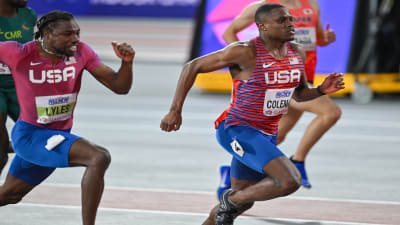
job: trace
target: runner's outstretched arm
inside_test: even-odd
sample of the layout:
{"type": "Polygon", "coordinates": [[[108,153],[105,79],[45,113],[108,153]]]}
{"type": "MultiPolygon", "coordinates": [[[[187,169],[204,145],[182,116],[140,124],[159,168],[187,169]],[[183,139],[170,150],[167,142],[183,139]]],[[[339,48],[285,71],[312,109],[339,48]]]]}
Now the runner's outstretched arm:
{"type": "Polygon", "coordinates": [[[132,70],[135,53],[134,49],[127,43],[123,43],[119,44],[115,42],[111,43],[116,54],[121,60],[121,64],[120,69],[116,72],[105,64],[102,64],[95,69],[92,74],[97,80],[114,92],[118,94],[127,94],[131,88],[132,84],[133,76],[133,70],[132,70]]]}
{"type": "Polygon", "coordinates": [[[248,51],[248,47],[245,47],[239,43],[237,44],[230,45],[223,49],[201,57],[195,59],[185,64],[181,72],[180,76],[172,103],[170,109],[168,113],[162,120],[160,126],[162,130],[167,132],[180,130],[179,129],[182,123],[182,119],[181,115],[184,101],[195,80],[198,73],[206,73],[214,71],[230,66],[237,64],[245,60],[246,54],[243,52],[248,51]]]}
{"type": "Polygon", "coordinates": [[[254,16],[258,7],[262,5],[263,3],[262,1],[258,1],[248,5],[230,24],[226,29],[223,34],[223,39],[227,42],[225,43],[230,44],[239,40],[236,34],[248,27],[253,23],[254,23],[254,16]]]}

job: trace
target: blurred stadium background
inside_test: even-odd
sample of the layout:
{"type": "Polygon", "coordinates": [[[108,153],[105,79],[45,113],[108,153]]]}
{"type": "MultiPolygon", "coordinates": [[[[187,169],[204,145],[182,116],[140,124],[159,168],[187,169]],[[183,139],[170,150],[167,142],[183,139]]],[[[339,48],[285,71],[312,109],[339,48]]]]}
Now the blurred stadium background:
{"type": "MultiPolygon", "coordinates": [[[[393,0],[343,0],[337,1],[319,0],[322,25],[329,23],[331,28],[335,30],[337,37],[337,41],[329,46],[318,49],[318,57],[316,85],[323,80],[324,75],[334,71],[346,73],[345,80],[347,85],[346,89],[339,92],[334,96],[351,96],[357,103],[366,103],[370,102],[375,93],[400,93],[400,42],[400,2],[393,0]]],[[[168,19],[180,20],[189,27],[184,27],[192,32],[191,39],[186,41],[191,41],[190,48],[184,52],[178,48],[174,49],[176,42],[169,46],[170,57],[164,57],[179,59],[183,62],[187,60],[223,48],[225,44],[221,37],[222,32],[229,23],[242,9],[246,5],[255,0],[65,0],[61,1],[53,0],[30,0],[29,5],[36,10],[40,15],[54,9],[60,9],[68,11],[79,17],[102,17],[107,16],[111,19],[117,17],[137,18],[136,22],[145,19],[158,19],[160,27],[168,28],[168,19]]],[[[231,84],[229,74],[225,71],[220,71],[217,77],[212,74],[199,76],[195,85],[204,91],[215,92],[230,92],[231,84]]],[[[120,26],[125,26],[127,31],[135,35],[144,34],[143,30],[137,30],[127,21],[120,26]]],[[[239,34],[241,39],[249,39],[256,34],[254,27],[246,30],[239,34]]],[[[154,40],[164,42],[169,39],[172,44],[171,35],[178,33],[165,31],[160,33],[162,40],[154,40]]],[[[104,33],[109,29],[105,26],[104,33]]],[[[142,43],[137,43],[138,48],[142,43]]]]}

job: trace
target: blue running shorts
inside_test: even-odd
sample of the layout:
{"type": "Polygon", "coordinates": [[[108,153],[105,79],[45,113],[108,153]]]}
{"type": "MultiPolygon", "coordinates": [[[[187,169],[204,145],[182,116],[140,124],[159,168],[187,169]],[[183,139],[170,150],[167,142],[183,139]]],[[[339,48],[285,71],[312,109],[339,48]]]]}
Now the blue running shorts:
{"type": "Polygon", "coordinates": [[[55,130],[36,126],[18,119],[11,132],[12,145],[16,154],[10,166],[9,173],[15,177],[31,185],[38,185],[50,175],[57,167],[69,167],[68,157],[70,148],[73,142],[82,137],[71,134],[70,129],[66,130],[55,130]],[[61,135],[66,139],[51,150],[46,150],[47,140],[54,135],[61,135]]]}
{"type": "Polygon", "coordinates": [[[263,171],[264,166],[273,159],[284,155],[276,146],[277,141],[275,136],[265,134],[256,129],[249,126],[231,126],[225,129],[225,120],[219,124],[216,133],[216,137],[220,145],[233,156],[231,164],[231,176],[237,179],[243,180],[258,181],[268,176],[263,171]]]}

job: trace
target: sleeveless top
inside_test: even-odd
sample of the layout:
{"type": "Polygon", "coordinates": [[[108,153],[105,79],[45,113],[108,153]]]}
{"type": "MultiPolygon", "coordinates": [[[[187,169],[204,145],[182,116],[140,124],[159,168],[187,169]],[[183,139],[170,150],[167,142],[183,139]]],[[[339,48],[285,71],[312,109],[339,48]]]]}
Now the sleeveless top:
{"type": "Polygon", "coordinates": [[[280,60],[272,57],[265,49],[259,36],[254,40],[256,51],[256,64],[253,72],[248,80],[233,80],[233,85],[232,102],[229,108],[223,112],[221,116],[214,122],[217,129],[219,123],[225,120],[225,126],[251,126],[265,133],[275,135],[277,135],[278,123],[282,115],[287,113],[290,100],[295,88],[299,85],[304,69],[303,63],[301,58],[294,48],[292,44],[288,42],[286,43],[287,51],[286,57],[280,60]]]}
{"type": "MultiPolygon", "coordinates": [[[[307,81],[312,83],[314,79],[317,60],[316,46],[317,42],[317,34],[318,36],[317,27],[317,23],[318,17],[317,13],[307,0],[299,0],[302,6],[298,8],[287,8],[292,15],[294,19],[295,31],[295,39],[296,43],[300,44],[306,52],[305,73],[306,71],[307,81]]],[[[283,4],[279,0],[268,0],[269,3],[283,4]]]]}

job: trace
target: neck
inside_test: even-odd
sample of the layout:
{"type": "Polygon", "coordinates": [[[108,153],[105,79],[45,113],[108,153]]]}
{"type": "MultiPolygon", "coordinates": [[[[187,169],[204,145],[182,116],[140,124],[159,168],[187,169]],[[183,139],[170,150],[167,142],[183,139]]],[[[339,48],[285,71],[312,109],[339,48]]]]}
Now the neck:
{"type": "Polygon", "coordinates": [[[286,41],[279,40],[267,38],[264,38],[260,36],[261,41],[266,51],[267,50],[274,58],[279,59],[281,59],[285,58],[287,54],[286,41]]]}
{"type": "Polygon", "coordinates": [[[10,5],[3,1],[0,1],[0,16],[5,17],[13,17],[17,16],[18,12],[18,9],[10,5]]]}

